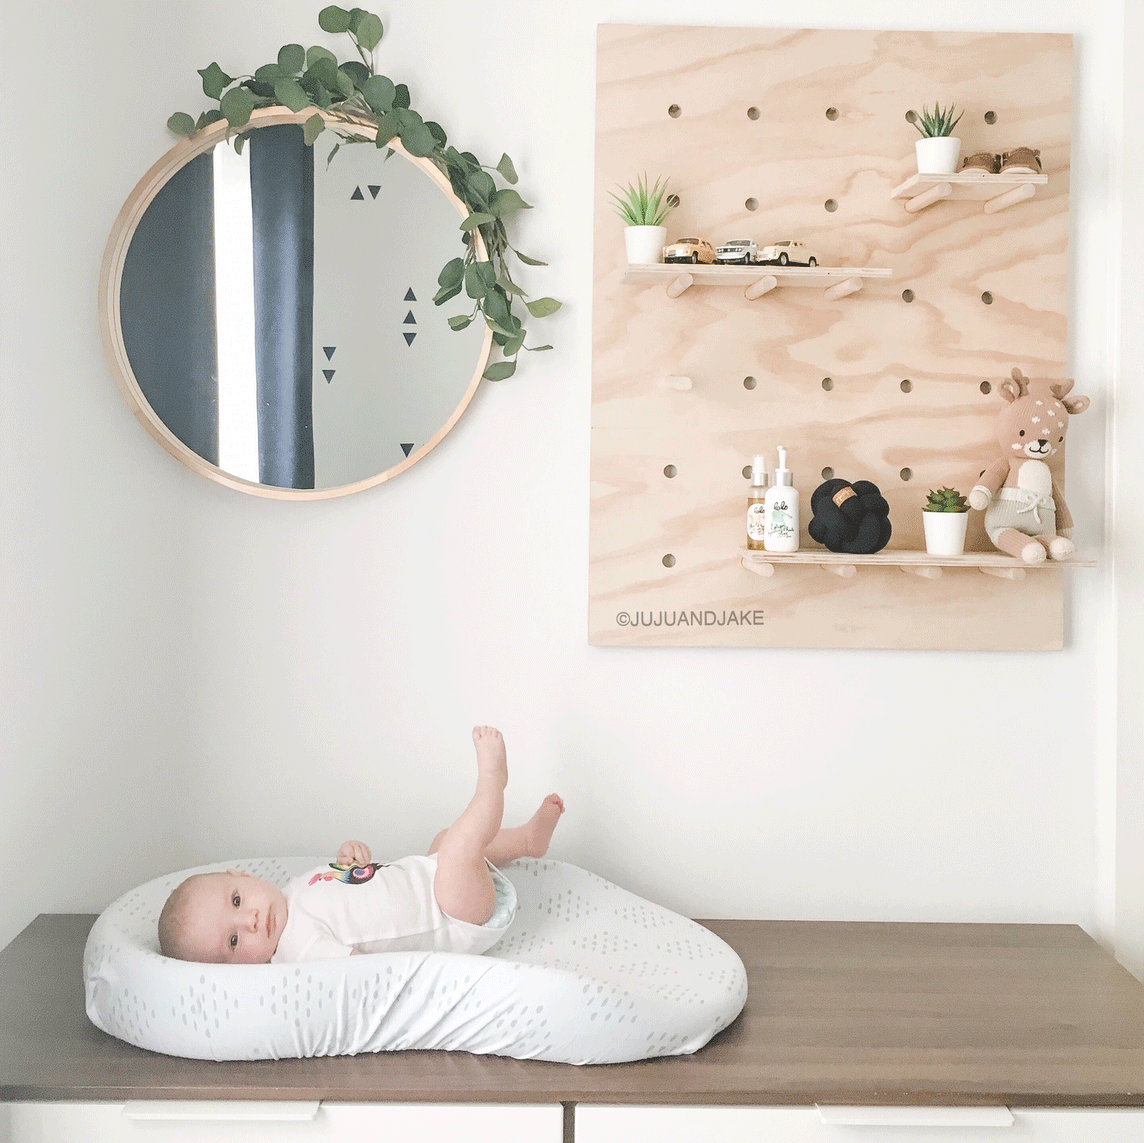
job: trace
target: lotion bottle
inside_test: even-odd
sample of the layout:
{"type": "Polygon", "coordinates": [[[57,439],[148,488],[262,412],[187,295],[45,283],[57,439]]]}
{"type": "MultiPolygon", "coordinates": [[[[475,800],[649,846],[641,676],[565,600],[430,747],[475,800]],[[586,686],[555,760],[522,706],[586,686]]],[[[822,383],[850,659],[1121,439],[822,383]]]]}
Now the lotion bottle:
{"type": "Polygon", "coordinates": [[[756,455],[753,461],[750,486],[747,495],[746,522],[747,548],[751,550],[764,550],[764,542],[766,511],[767,475],[764,456],[756,455]]]}
{"type": "Polygon", "coordinates": [[[793,483],[791,470],[786,466],[786,448],[779,445],[778,450],[779,462],[774,474],[774,482],[766,493],[764,508],[765,516],[764,549],[773,552],[796,552],[799,546],[799,494],[793,483]]]}

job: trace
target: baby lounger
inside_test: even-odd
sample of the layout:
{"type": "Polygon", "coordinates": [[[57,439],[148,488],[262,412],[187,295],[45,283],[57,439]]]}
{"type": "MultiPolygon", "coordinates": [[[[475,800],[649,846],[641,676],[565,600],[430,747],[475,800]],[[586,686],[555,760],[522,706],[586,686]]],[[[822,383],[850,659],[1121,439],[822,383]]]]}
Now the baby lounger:
{"type": "Polygon", "coordinates": [[[239,1060],[318,1056],[405,1049],[448,1049],[572,1063],[610,1063],[694,1052],[735,1019],[747,1000],[746,972],[736,952],[706,928],[573,865],[546,859],[522,859],[503,868],[517,890],[518,912],[507,934],[485,955],[432,952],[391,952],[296,964],[222,965],[181,962],[159,954],[156,928],[159,911],[171,890],[190,873],[239,868],[280,886],[322,860],[302,857],[221,863],[158,878],[121,896],[102,913],[89,933],[84,956],[86,1011],[97,1027],[136,1046],[180,1057],[239,1060]]]}

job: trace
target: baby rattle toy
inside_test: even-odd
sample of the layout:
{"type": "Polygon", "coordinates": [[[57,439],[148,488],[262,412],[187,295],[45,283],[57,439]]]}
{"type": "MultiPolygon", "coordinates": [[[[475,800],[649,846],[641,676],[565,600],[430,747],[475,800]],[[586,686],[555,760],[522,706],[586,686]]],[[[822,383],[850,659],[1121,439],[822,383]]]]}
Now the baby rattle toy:
{"type": "Polygon", "coordinates": [[[1081,413],[1091,404],[1088,396],[1067,397],[1074,383],[1071,379],[1053,383],[1032,383],[1014,366],[1011,376],[998,386],[1007,405],[998,416],[997,439],[1003,455],[983,472],[967,498],[971,508],[984,511],[984,528],[992,543],[1005,553],[1033,565],[1044,561],[1047,553],[1054,560],[1063,560],[1077,550],[1070,539],[1074,525],[1060,486],[1046,462],[1063,446],[1071,415],[1081,413]]]}

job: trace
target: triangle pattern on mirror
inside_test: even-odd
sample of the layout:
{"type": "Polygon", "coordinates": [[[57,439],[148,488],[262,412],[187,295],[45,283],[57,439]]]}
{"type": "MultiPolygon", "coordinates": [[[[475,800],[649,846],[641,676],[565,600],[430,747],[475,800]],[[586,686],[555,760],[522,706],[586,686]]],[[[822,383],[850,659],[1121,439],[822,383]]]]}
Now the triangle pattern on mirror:
{"type": "Polygon", "coordinates": [[[407,343],[407,346],[410,346],[416,336],[416,332],[403,332],[403,335],[407,343]]]}
{"type": "Polygon", "coordinates": [[[400,446],[403,451],[405,456],[408,457],[413,447],[413,443],[402,443],[400,446]]]}
{"type": "Polygon", "coordinates": [[[323,369],[322,372],[326,379],[328,384],[332,381],[333,376],[336,371],[332,369],[323,369]]]}
{"type": "Polygon", "coordinates": [[[360,186],[357,186],[351,196],[351,200],[359,200],[364,201],[364,196],[362,193],[360,186]]]}
{"type": "Polygon", "coordinates": [[[416,297],[411,287],[408,288],[403,300],[408,301],[417,301],[416,297]]]}
{"type": "Polygon", "coordinates": [[[403,324],[416,324],[416,320],[410,309],[407,314],[406,318],[403,320],[403,324]]]}
{"type": "Polygon", "coordinates": [[[368,188],[373,199],[377,199],[376,198],[380,190],[380,185],[368,185],[368,188]]]}
{"type": "Polygon", "coordinates": [[[327,359],[327,360],[331,360],[333,355],[336,350],[336,347],[328,346],[323,347],[323,351],[327,359]]]}

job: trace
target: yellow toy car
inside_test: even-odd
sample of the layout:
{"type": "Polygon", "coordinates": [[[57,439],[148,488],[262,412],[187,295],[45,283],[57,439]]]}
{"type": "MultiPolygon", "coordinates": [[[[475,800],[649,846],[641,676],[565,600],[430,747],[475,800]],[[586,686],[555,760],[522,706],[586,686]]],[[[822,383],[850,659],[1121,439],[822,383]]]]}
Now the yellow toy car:
{"type": "Polygon", "coordinates": [[[663,248],[663,259],[665,263],[700,263],[711,264],[715,262],[715,251],[711,244],[705,240],[697,238],[681,238],[663,248]]]}

